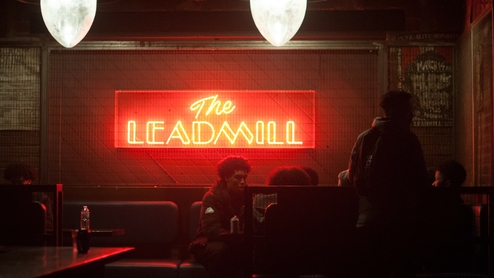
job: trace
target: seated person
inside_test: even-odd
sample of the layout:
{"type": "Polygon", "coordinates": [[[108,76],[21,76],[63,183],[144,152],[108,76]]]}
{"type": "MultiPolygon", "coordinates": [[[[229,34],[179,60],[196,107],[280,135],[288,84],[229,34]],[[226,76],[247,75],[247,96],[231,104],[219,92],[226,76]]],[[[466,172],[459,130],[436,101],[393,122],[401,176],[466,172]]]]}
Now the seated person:
{"type": "Polygon", "coordinates": [[[46,214],[45,207],[38,203],[32,201],[31,192],[27,190],[7,188],[3,187],[1,191],[0,202],[0,217],[5,225],[0,226],[0,246],[39,246],[44,244],[44,235],[46,231],[45,225],[46,219],[46,214]]]}
{"type": "MultiPolygon", "coordinates": [[[[426,251],[424,255],[424,267],[426,271],[443,272],[464,272],[472,270],[473,256],[473,214],[471,208],[463,203],[461,196],[457,192],[436,192],[426,197],[429,202],[425,213],[426,221],[424,226],[426,251]]],[[[432,185],[435,187],[460,187],[466,179],[466,170],[460,163],[454,160],[449,160],[438,166],[435,172],[435,180],[432,185]]]]}
{"type": "Polygon", "coordinates": [[[248,160],[240,156],[228,156],[219,162],[216,169],[219,178],[211,187],[207,193],[203,196],[198,230],[190,245],[188,250],[190,254],[194,255],[195,259],[204,266],[209,273],[210,277],[223,277],[227,278],[240,277],[246,255],[245,248],[242,243],[233,241],[227,242],[222,241],[222,234],[229,233],[230,229],[230,221],[232,217],[237,216],[240,221],[240,228],[243,224],[243,208],[244,198],[243,194],[247,176],[251,169],[251,166],[248,160]]]}
{"type": "Polygon", "coordinates": [[[466,171],[462,164],[454,160],[450,160],[443,163],[438,166],[435,172],[435,179],[432,185],[435,187],[459,187],[463,184],[466,179],[466,171]]]}
{"type": "MultiPolygon", "coordinates": [[[[295,244],[287,245],[270,242],[266,244],[256,244],[254,252],[254,264],[256,268],[265,271],[272,271],[279,272],[285,269],[290,272],[293,270],[291,266],[296,265],[292,262],[289,267],[283,267],[288,259],[294,259],[290,256],[286,256],[289,252],[295,251],[295,244]],[[292,249],[287,251],[287,248],[292,249]]],[[[266,237],[272,234],[277,234],[279,224],[276,210],[277,198],[277,193],[269,194],[259,193],[254,198],[253,202],[254,232],[259,233],[265,233],[266,237]],[[265,216],[269,209],[272,217],[268,227],[265,227],[265,216]]],[[[311,179],[307,173],[302,167],[294,166],[281,166],[272,170],[268,176],[266,183],[269,186],[312,186],[311,179]]],[[[288,273],[280,273],[283,277],[287,277],[288,273]]]]}
{"type": "MultiPolygon", "coordinates": [[[[307,173],[303,168],[295,166],[283,166],[275,168],[271,171],[266,182],[268,186],[296,185],[308,186],[313,185],[310,177],[307,173]]],[[[264,220],[264,214],[267,207],[271,204],[277,204],[277,198],[276,194],[265,194],[261,193],[256,195],[253,202],[253,216],[257,221],[259,225],[255,225],[262,229],[262,223],[264,220]]]]}
{"type": "Polygon", "coordinates": [[[312,168],[308,166],[302,166],[301,168],[309,175],[311,182],[312,185],[315,186],[319,185],[319,177],[317,172],[312,168]]]}
{"type": "MultiPolygon", "coordinates": [[[[11,164],[7,166],[4,172],[4,179],[8,181],[13,185],[27,185],[32,183],[35,178],[35,171],[30,165],[22,163],[17,163],[15,164],[11,164]]],[[[52,202],[48,195],[42,192],[32,192],[32,201],[42,204],[45,208],[46,212],[46,230],[48,231],[53,230],[53,217],[52,202]]]]}

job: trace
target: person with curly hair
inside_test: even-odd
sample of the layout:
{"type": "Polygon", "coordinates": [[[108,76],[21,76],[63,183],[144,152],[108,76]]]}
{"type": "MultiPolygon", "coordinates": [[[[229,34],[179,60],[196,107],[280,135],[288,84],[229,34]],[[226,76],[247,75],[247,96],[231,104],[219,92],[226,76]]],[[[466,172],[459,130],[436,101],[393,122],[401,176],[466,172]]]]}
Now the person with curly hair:
{"type": "Polygon", "coordinates": [[[251,170],[251,166],[248,160],[241,156],[228,156],[221,160],[217,165],[216,170],[219,178],[211,187],[207,193],[203,197],[198,229],[196,235],[189,246],[189,253],[193,255],[195,259],[203,265],[209,273],[211,277],[240,277],[242,274],[242,263],[245,262],[245,248],[242,243],[231,241],[226,242],[221,235],[226,233],[230,233],[230,221],[232,217],[237,216],[240,221],[240,227],[242,227],[244,219],[244,188],[247,186],[246,181],[248,175],[251,170]]]}
{"type": "MultiPolygon", "coordinates": [[[[291,186],[289,185],[298,186],[313,186],[312,180],[309,174],[302,167],[296,166],[280,166],[275,168],[269,173],[266,183],[269,186],[291,186]]],[[[253,216],[256,221],[254,224],[256,229],[263,229],[263,224],[265,217],[265,211],[267,207],[271,204],[277,204],[277,193],[269,194],[259,193],[254,197],[253,206],[253,216]]]]}

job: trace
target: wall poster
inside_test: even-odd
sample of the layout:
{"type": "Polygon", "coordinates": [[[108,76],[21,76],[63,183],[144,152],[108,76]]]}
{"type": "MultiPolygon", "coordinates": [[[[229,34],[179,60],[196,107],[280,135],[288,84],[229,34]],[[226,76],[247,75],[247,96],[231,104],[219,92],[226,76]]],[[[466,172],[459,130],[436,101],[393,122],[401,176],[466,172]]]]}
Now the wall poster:
{"type": "Polygon", "coordinates": [[[394,47],[390,49],[390,72],[391,82],[395,84],[397,88],[406,90],[415,96],[419,103],[413,122],[414,126],[447,127],[453,125],[453,81],[452,59],[453,55],[451,47],[394,47]]]}
{"type": "Polygon", "coordinates": [[[39,119],[40,77],[40,50],[37,48],[0,48],[0,130],[39,130],[39,119]]]}

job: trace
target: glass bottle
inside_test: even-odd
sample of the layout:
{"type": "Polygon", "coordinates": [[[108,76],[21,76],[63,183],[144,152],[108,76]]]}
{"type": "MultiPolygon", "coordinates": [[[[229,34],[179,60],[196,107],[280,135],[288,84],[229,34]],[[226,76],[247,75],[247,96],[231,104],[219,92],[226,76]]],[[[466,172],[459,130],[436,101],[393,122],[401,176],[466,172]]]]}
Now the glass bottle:
{"type": "Polygon", "coordinates": [[[87,206],[83,206],[82,211],[81,209],[80,224],[80,230],[85,230],[89,231],[90,229],[90,212],[87,206]]]}

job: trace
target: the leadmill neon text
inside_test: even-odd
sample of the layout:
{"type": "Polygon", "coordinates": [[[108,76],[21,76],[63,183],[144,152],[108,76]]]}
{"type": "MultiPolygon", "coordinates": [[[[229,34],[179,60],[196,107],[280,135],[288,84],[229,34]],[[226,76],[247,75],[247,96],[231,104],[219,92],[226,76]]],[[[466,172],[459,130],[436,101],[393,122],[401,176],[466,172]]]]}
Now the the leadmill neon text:
{"type": "MultiPolygon", "coordinates": [[[[239,140],[245,140],[248,144],[271,145],[280,145],[284,144],[293,145],[302,145],[303,141],[297,141],[295,129],[296,125],[294,121],[287,121],[285,124],[285,138],[277,138],[276,133],[277,123],[273,121],[257,121],[254,126],[248,126],[243,120],[234,130],[228,122],[224,121],[218,130],[209,121],[193,121],[191,125],[191,132],[189,135],[181,121],[177,121],[170,133],[166,141],[156,141],[157,134],[164,131],[164,121],[147,121],[145,128],[146,132],[146,137],[145,141],[137,137],[137,130],[142,128],[133,120],[127,121],[127,142],[130,144],[138,144],[161,145],[169,144],[173,140],[180,140],[182,144],[187,145],[193,144],[198,145],[217,144],[220,138],[225,138],[233,145],[239,140]],[[204,138],[206,134],[207,138],[204,138]]],[[[236,108],[229,99],[222,104],[217,95],[201,99],[195,102],[190,106],[190,110],[196,112],[195,118],[196,120],[203,111],[205,117],[213,113],[217,115],[228,114],[232,113],[236,108]],[[205,106],[207,109],[203,110],[205,106]]]]}

